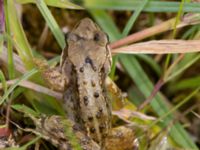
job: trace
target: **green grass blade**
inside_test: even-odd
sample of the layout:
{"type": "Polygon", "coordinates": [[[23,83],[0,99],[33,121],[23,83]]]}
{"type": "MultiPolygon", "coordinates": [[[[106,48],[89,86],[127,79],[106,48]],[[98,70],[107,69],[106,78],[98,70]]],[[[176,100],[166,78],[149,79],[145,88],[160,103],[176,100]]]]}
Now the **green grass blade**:
{"type": "Polygon", "coordinates": [[[34,65],[32,61],[32,54],[30,46],[27,40],[21,24],[17,15],[17,12],[14,3],[14,1],[10,0],[6,2],[8,2],[8,11],[9,9],[8,17],[10,22],[10,27],[12,34],[13,40],[17,51],[27,70],[28,69],[32,69],[34,65]]]}
{"type": "MultiPolygon", "coordinates": [[[[63,1],[65,0],[44,0],[45,3],[49,6],[61,8],[76,9],[83,9],[83,8],[79,6],[74,4],[67,0],[63,1]]],[[[31,3],[35,3],[35,0],[16,0],[18,3],[23,4],[31,3]]]]}
{"type": "Polygon", "coordinates": [[[174,39],[176,37],[176,33],[177,29],[176,27],[180,21],[180,19],[183,13],[183,11],[182,13],[183,9],[185,1],[186,0],[182,0],[180,4],[179,10],[177,14],[175,24],[174,23],[173,35],[174,39]]]}
{"type": "Polygon", "coordinates": [[[47,24],[51,30],[57,41],[62,50],[64,49],[66,45],[64,36],[57,23],[52,15],[50,11],[46,5],[44,1],[40,0],[42,1],[39,1],[35,0],[37,6],[44,18],[47,24]]]}
{"type": "Polygon", "coordinates": [[[139,58],[145,62],[155,71],[158,76],[162,75],[161,74],[161,68],[155,60],[149,55],[141,54],[137,54],[136,57],[139,58]]]}
{"type": "Polygon", "coordinates": [[[5,22],[4,7],[4,1],[2,0],[0,0],[0,54],[2,52],[3,48],[4,39],[3,39],[2,35],[4,34],[5,30],[5,22]]]}
{"type": "Polygon", "coordinates": [[[182,39],[193,39],[194,35],[199,31],[200,31],[200,25],[195,25],[190,28],[183,34],[182,39]]]}
{"type": "Polygon", "coordinates": [[[122,33],[123,37],[126,36],[127,36],[135,22],[139,15],[142,11],[148,2],[150,0],[143,0],[143,4],[142,2],[141,4],[134,12],[128,21],[122,33]]]}
{"type": "Polygon", "coordinates": [[[29,114],[36,117],[39,116],[39,113],[38,113],[32,109],[27,106],[23,104],[14,104],[16,105],[12,105],[11,107],[16,110],[20,112],[23,112],[25,114],[29,114]]]}
{"type": "Polygon", "coordinates": [[[18,85],[21,81],[26,80],[30,77],[36,73],[37,73],[37,70],[36,69],[32,69],[32,70],[26,73],[15,82],[16,83],[12,85],[3,96],[1,100],[0,101],[0,105],[7,99],[9,95],[18,85]]]}
{"type": "Polygon", "coordinates": [[[198,86],[198,88],[192,92],[185,98],[179,103],[174,107],[171,109],[166,113],[151,124],[150,123],[150,127],[152,127],[159,122],[163,122],[161,121],[164,120],[167,116],[172,115],[173,111],[174,112],[184,104],[190,100],[191,100],[191,98],[199,92],[200,88],[200,86],[198,86]]]}
{"type": "Polygon", "coordinates": [[[184,79],[179,82],[176,83],[176,86],[171,86],[170,89],[171,91],[184,90],[188,89],[191,88],[189,89],[193,88],[197,88],[200,84],[200,76],[196,76],[198,77],[195,77],[184,79]]]}
{"type": "MultiPolygon", "coordinates": [[[[130,10],[132,11],[137,9],[144,2],[140,0],[124,0],[126,1],[118,0],[84,0],[84,2],[83,3],[86,8],[91,9],[99,9],[118,10],[126,10],[126,11],[130,10]]],[[[143,10],[143,11],[150,12],[168,12],[166,13],[173,12],[178,12],[179,10],[180,2],[159,1],[152,0],[146,5],[146,6],[143,10]]],[[[200,11],[200,3],[187,3],[189,2],[185,3],[185,7],[183,8],[183,12],[188,12],[199,13],[200,11]]]]}
{"type": "Polygon", "coordinates": [[[4,148],[4,150],[27,150],[29,146],[37,142],[41,137],[39,137],[39,136],[35,138],[21,147],[17,148],[4,148]]]}
{"type": "Polygon", "coordinates": [[[5,77],[2,71],[0,69],[0,81],[1,81],[4,92],[7,92],[7,85],[5,77]]]}
{"type": "Polygon", "coordinates": [[[174,73],[167,77],[168,78],[164,81],[167,82],[170,80],[171,80],[182,73],[184,72],[182,71],[184,71],[189,67],[199,60],[200,58],[200,54],[197,54],[194,58],[189,61],[183,66],[179,69],[174,72],[172,72],[174,73]]]}
{"type": "MultiPolygon", "coordinates": [[[[8,68],[9,78],[12,79],[15,77],[14,63],[13,60],[13,51],[12,47],[13,49],[12,43],[9,39],[7,42],[8,59],[8,68]]],[[[10,23],[8,15],[9,13],[8,9],[8,5],[7,1],[4,1],[5,18],[6,22],[6,31],[8,35],[11,35],[10,27],[10,23]]]]}

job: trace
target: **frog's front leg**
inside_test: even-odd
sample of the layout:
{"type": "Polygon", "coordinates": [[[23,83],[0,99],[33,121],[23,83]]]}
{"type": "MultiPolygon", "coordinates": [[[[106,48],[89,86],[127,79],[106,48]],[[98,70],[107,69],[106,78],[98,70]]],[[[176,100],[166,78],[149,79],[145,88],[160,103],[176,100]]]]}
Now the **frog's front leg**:
{"type": "Polygon", "coordinates": [[[37,67],[42,75],[48,87],[52,89],[53,90],[60,91],[58,92],[62,92],[66,89],[65,88],[68,83],[68,78],[61,73],[61,69],[59,68],[52,68],[48,65],[47,61],[41,59],[35,58],[34,57],[34,62],[37,67]]]}

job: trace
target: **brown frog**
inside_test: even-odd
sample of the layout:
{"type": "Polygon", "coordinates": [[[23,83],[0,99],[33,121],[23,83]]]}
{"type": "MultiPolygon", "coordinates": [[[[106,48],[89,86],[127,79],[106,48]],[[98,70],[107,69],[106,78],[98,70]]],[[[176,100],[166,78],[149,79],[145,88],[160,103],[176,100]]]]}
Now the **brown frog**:
{"type": "MultiPolygon", "coordinates": [[[[52,89],[64,92],[63,93],[64,107],[71,122],[75,125],[78,130],[73,130],[83,149],[89,149],[93,150],[100,149],[104,149],[108,150],[117,149],[122,150],[132,148],[131,140],[133,142],[133,130],[126,127],[120,127],[116,129],[111,129],[111,104],[110,104],[105,85],[106,79],[111,66],[111,54],[108,45],[108,40],[107,36],[91,19],[85,18],[78,23],[72,31],[68,34],[66,42],[67,46],[63,51],[61,58],[60,66],[61,72],[47,67],[49,65],[38,62],[38,66],[43,69],[42,73],[50,85],[52,89]]],[[[51,131],[63,131],[63,127],[59,126],[59,121],[55,121],[55,116],[54,119],[48,119],[41,122],[49,122],[45,124],[41,123],[37,124],[37,131],[43,134],[43,138],[51,142],[62,150],[70,146],[67,137],[57,135],[58,132],[52,137],[51,135],[51,131]],[[53,121],[55,125],[51,125],[51,128],[44,126],[48,126],[53,121]],[[62,143],[58,142],[60,141],[65,141],[62,143]]]]}
{"type": "Polygon", "coordinates": [[[111,56],[110,51],[108,47],[108,40],[107,36],[93,21],[88,18],[85,18],[78,23],[72,31],[68,34],[67,39],[67,46],[64,50],[62,55],[61,64],[62,69],[61,74],[68,78],[68,84],[65,84],[64,93],[64,106],[70,119],[80,124],[87,132],[88,136],[101,145],[104,139],[108,133],[111,127],[111,108],[110,103],[106,95],[105,86],[105,80],[109,71],[111,64],[111,56]]]}

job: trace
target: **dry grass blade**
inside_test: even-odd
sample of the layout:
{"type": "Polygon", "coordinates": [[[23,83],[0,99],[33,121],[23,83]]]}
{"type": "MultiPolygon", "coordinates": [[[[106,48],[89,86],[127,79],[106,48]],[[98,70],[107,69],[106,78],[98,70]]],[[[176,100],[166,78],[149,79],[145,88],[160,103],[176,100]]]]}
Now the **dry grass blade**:
{"type": "Polygon", "coordinates": [[[140,54],[138,53],[145,54],[164,54],[183,53],[187,53],[196,52],[200,52],[200,40],[164,40],[160,40],[156,41],[152,41],[146,42],[141,43],[133,44],[119,48],[111,50],[113,54],[119,53],[130,54],[140,54]]]}
{"type": "MultiPolygon", "coordinates": [[[[20,58],[16,53],[13,53],[13,57],[15,65],[15,69],[19,72],[21,73],[25,73],[26,71],[26,70],[23,63],[20,58]]],[[[9,63],[7,61],[8,56],[7,49],[7,48],[3,46],[3,49],[0,56],[0,60],[5,64],[9,63]]]]}
{"type": "MultiPolygon", "coordinates": [[[[56,92],[52,90],[47,88],[34,83],[29,81],[23,80],[25,81],[21,81],[19,84],[20,86],[31,89],[37,92],[49,95],[50,96],[54,97],[58,99],[62,99],[62,94],[58,92],[56,92]]],[[[7,85],[11,85],[15,83],[16,81],[16,79],[14,80],[7,81],[7,85]]],[[[2,89],[2,85],[0,82],[0,89],[2,89]]]]}
{"type": "MultiPolygon", "coordinates": [[[[173,18],[169,20],[162,23],[149,28],[143,30],[136,33],[130,35],[126,37],[111,43],[110,46],[112,48],[116,48],[139,41],[157,34],[161,33],[174,29],[174,25],[176,21],[176,18],[173,18]]],[[[200,14],[193,14],[189,13],[185,15],[184,15],[180,22],[176,27],[177,28],[181,28],[190,25],[199,24],[200,22],[200,14]]]]}

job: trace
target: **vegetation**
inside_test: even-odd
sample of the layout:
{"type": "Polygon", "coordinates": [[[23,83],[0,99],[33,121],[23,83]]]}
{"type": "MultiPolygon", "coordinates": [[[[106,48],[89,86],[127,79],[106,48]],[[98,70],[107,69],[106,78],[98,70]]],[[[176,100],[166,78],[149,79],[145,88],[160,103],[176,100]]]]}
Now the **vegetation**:
{"type": "MultiPolygon", "coordinates": [[[[28,116],[24,121],[24,116],[30,115],[37,116],[40,114],[53,115],[64,115],[59,98],[59,93],[54,92],[50,89],[44,88],[46,85],[36,67],[33,58],[35,57],[46,58],[51,66],[55,66],[59,61],[59,55],[66,45],[64,35],[65,29],[70,30],[82,17],[89,17],[96,21],[99,26],[108,34],[113,55],[113,65],[110,73],[110,77],[128,96],[124,106],[120,106],[114,98],[113,101],[113,108],[117,115],[117,119],[114,122],[115,126],[121,124],[119,117],[141,126],[146,125],[147,130],[137,133],[135,138],[139,140],[139,149],[166,149],[170,147],[182,149],[199,149],[200,141],[200,102],[198,101],[200,97],[200,79],[199,75],[200,71],[200,40],[200,16],[199,12],[200,3],[188,0],[176,1],[138,0],[127,0],[123,1],[111,0],[87,0],[70,2],[61,0],[15,0],[0,0],[0,51],[1,69],[0,73],[1,85],[1,94],[0,98],[1,112],[0,123],[1,121],[0,137],[8,136],[12,132],[19,126],[32,127],[28,121],[28,116]],[[142,115],[144,114],[155,117],[157,119],[148,119],[142,115]],[[131,116],[126,112],[120,111],[123,109],[131,111],[131,116]],[[133,115],[135,111],[140,113],[139,117],[133,115]],[[150,139],[144,138],[150,135],[150,139]],[[124,117],[128,114],[128,118],[124,117]]],[[[39,143],[40,137],[29,135],[29,132],[19,136],[19,148],[12,149],[22,149],[33,148],[39,143]]],[[[44,149],[53,149],[53,147],[47,147],[44,142],[40,142],[44,149]]]]}

